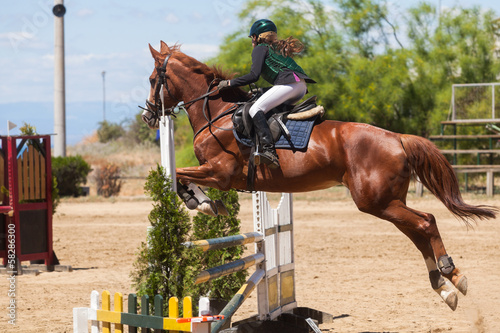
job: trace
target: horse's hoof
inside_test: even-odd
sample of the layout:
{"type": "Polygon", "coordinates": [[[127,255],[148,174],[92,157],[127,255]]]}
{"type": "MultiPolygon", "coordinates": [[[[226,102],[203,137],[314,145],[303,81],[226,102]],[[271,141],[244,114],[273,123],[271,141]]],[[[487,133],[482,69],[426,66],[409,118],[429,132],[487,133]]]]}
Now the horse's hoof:
{"type": "Polygon", "coordinates": [[[458,297],[456,293],[457,292],[453,292],[448,295],[445,300],[446,304],[454,311],[456,310],[458,302],[458,297]]]}
{"type": "Polygon", "coordinates": [[[207,201],[202,203],[195,209],[202,213],[207,215],[215,217],[219,215],[218,214],[217,208],[214,202],[210,201],[210,202],[207,201]]]}
{"type": "Polygon", "coordinates": [[[463,295],[465,295],[467,294],[468,284],[467,279],[465,275],[462,275],[457,277],[459,279],[455,286],[463,295]]]}
{"type": "Polygon", "coordinates": [[[229,216],[229,213],[226,207],[222,201],[220,200],[215,200],[215,202],[217,209],[219,215],[228,216],[229,216]]]}
{"type": "Polygon", "coordinates": [[[452,284],[449,280],[445,280],[445,282],[440,288],[436,289],[434,289],[441,297],[450,308],[454,311],[456,310],[458,302],[458,297],[456,292],[452,284]]]}

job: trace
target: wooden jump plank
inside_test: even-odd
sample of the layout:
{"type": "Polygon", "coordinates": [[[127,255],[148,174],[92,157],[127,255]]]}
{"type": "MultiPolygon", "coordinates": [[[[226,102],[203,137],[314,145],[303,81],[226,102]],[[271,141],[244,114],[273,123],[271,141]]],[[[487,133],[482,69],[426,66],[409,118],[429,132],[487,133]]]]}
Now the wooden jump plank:
{"type": "Polygon", "coordinates": [[[27,162],[26,164],[27,156],[27,151],[24,151],[22,155],[18,160],[18,165],[19,177],[18,181],[20,185],[19,192],[19,201],[21,201],[27,199],[28,192],[28,188],[27,177],[28,179],[27,170],[27,162]]]}
{"type": "Polygon", "coordinates": [[[496,118],[494,119],[477,119],[457,120],[453,120],[441,121],[442,126],[443,125],[472,125],[485,124],[496,123],[500,123],[500,119],[496,118]]]}
{"type": "MultiPolygon", "coordinates": [[[[34,189],[32,189],[32,192],[34,192],[34,197],[35,199],[39,199],[41,198],[40,187],[40,155],[42,155],[37,152],[35,153],[34,154],[34,163],[33,167],[34,177],[34,189]]],[[[34,150],[32,146],[31,148],[34,150]]]]}
{"type": "Polygon", "coordinates": [[[496,134],[498,135],[435,135],[429,136],[430,141],[431,140],[438,140],[457,139],[496,139],[496,138],[500,139],[500,134],[496,134]]]}
{"type": "Polygon", "coordinates": [[[35,160],[34,155],[34,147],[29,145],[28,150],[28,157],[29,155],[27,166],[28,166],[29,180],[29,197],[27,197],[31,200],[35,199],[35,191],[34,193],[35,185],[35,175],[34,168],[35,170],[34,163],[35,165],[34,160],[35,160]]]}
{"type": "MultiPolygon", "coordinates": [[[[7,187],[9,186],[5,186],[4,182],[5,176],[4,178],[5,173],[4,166],[5,161],[3,156],[1,152],[0,153],[0,188],[3,186],[7,187]]],[[[0,204],[2,203],[4,199],[4,195],[2,191],[0,191],[0,204]]]]}
{"type": "Polygon", "coordinates": [[[483,153],[488,154],[486,153],[493,154],[500,154],[500,149],[480,149],[482,150],[474,149],[469,150],[467,149],[457,149],[455,150],[439,150],[444,154],[472,154],[483,153]]]}
{"type": "Polygon", "coordinates": [[[492,169],[499,168],[500,170],[500,165],[452,165],[452,167],[457,168],[494,168],[492,169]]]}
{"type": "Polygon", "coordinates": [[[40,182],[41,192],[40,198],[42,199],[46,199],[46,162],[45,158],[41,153],[40,156],[40,168],[41,178],[40,182]]]}

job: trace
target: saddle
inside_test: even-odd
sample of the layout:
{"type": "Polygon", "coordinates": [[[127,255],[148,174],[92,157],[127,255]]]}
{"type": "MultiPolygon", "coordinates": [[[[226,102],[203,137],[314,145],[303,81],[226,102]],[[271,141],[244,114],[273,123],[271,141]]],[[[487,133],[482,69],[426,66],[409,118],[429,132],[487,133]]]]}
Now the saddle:
{"type": "MultiPolygon", "coordinates": [[[[304,123],[310,123],[311,126],[306,126],[309,130],[307,134],[307,140],[312,129],[312,125],[316,119],[318,115],[323,115],[324,111],[323,107],[316,104],[317,96],[313,96],[297,105],[293,106],[287,105],[281,105],[266,113],[267,121],[277,148],[306,148],[294,145],[292,138],[297,131],[289,130],[290,124],[292,129],[296,128],[295,122],[304,123]],[[284,141],[285,144],[278,145],[279,141],[284,141]]],[[[249,110],[257,98],[253,99],[240,106],[235,112],[232,117],[233,125],[233,131],[237,140],[242,143],[248,146],[254,146],[255,138],[253,127],[253,123],[249,114],[249,110]]],[[[304,136],[304,133],[299,133],[300,136],[304,136]]]]}

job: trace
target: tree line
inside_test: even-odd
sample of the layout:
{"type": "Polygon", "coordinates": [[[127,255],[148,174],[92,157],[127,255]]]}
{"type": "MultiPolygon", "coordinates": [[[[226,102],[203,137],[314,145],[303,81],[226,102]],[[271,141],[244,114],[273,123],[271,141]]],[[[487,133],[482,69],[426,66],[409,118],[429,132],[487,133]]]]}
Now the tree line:
{"type": "MultiPolygon", "coordinates": [[[[237,18],[241,20],[241,29],[226,36],[218,54],[209,62],[221,65],[228,71],[242,75],[250,71],[252,46],[247,34],[251,23],[257,19],[268,17],[277,24],[279,38],[293,36],[302,41],[306,48],[297,58],[298,62],[308,75],[319,83],[309,86],[310,93],[318,96],[319,102],[325,107],[327,119],[368,123],[397,132],[427,136],[439,130],[439,122],[446,119],[450,108],[451,85],[455,83],[476,83],[496,81],[500,67],[500,62],[496,56],[495,39],[499,31],[499,23],[493,11],[476,6],[468,8],[457,6],[439,11],[430,3],[422,2],[396,16],[387,1],[367,0],[334,0],[328,3],[315,0],[300,1],[294,0],[252,0],[247,2],[237,18]]],[[[266,82],[261,79],[257,84],[264,87],[266,82]]]]}

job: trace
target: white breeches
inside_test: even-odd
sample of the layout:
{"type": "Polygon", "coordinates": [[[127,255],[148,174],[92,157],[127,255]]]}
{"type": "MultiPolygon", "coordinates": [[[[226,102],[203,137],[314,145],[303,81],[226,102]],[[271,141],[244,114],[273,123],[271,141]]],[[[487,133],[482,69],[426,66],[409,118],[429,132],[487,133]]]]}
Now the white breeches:
{"type": "Polygon", "coordinates": [[[284,103],[287,104],[293,104],[299,101],[306,94],[307,90],[307,86],[304,80],[300,80],[300,81],[289,84],[283,85],[277,85],[272,87],[261,96],[252,106],[249,111],[250,117],[251,115],[252,119],[257,112],[262,111],[265,113],[277,106],[284,103]]]}

